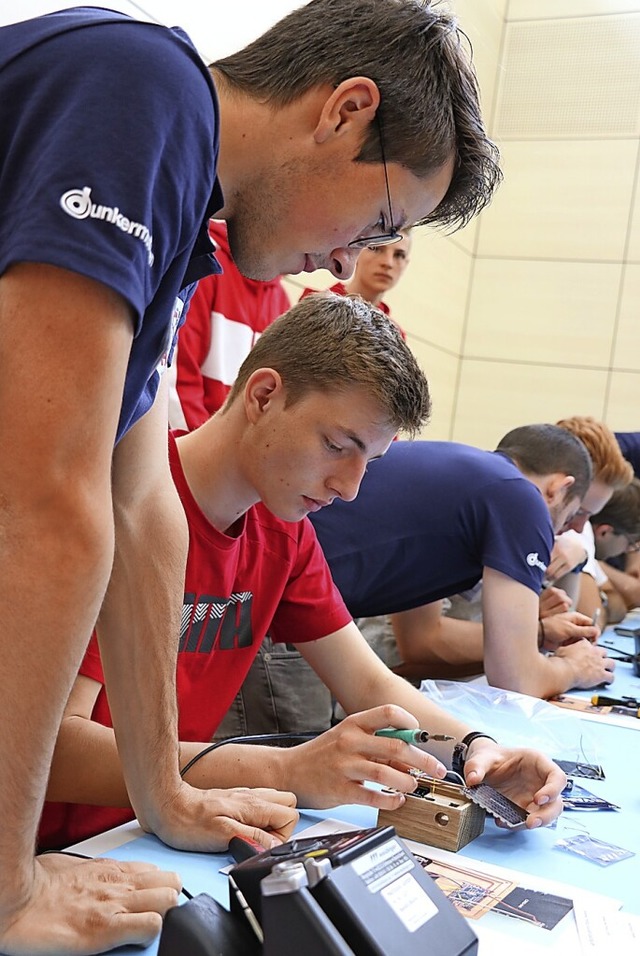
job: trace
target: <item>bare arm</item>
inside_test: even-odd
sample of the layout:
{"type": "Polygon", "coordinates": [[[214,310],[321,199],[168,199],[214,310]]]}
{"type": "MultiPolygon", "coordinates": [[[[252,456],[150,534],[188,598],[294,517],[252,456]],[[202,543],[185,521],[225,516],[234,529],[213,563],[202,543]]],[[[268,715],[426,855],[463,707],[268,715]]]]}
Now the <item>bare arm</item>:
{"type": "MultiPolygon", "coordinates": [[[[405,793],[415,789],[415,779],[407,772],[411,766],[439,776],[445,769],[434,756],[396,740],[374,737],[374,730],[385,727],[426,727],[432,732],[442,731],[461,738],[470,728],[449,716],[386,668],[371,651],[353,623],[333,635],[299,647],[344,701],[358,711],[312,742],[288,749],[227,745],[206,755],[188,772],[191,784],[203,788],[244,785],[291,788],[304,806],[327,807],[346,802],[393,808],[403,803],[401,793],[386,793],[363,786],[366,779],[405,793]],[[345,682],[341,661],[358,679],[345,682]]],[[[113,733],[89,720],[98,686],[94,681],[79,677],[63,720],[48,795],[50,799],[122,803],[127,798],[113,733]]],[[[528,751],[508,750],[480,741],[474,744],[468,765],[470,774],[499,780],[505,792],[511,792],[525,805],[529,805],[533,794],[538,794],[531,822],[550,822],[561,809],[557,797],[565,779],[549,761],[528,751]]],[[[250,795],[270,803],[274,821],[288,812],[287,795],[267,791],[251,794],[245,790],[238,795],[246,809],[245,822],[258,804],[248,802],[250,795]]],[[[205,743],[181,743],[181,761],[186,761],[205,747],[205,743]]],[[[448,760],[452,744],[434,745],[431,750],[448,760]]],[[[229,806],[237,793],[227,791],[224,796],[229,806]]]]}
{"type": "Polygon", "coordinates": [[[72,869],[61,873],[54,859],[32,860],[40,803],[44,794],[53,747],[63,708],[106,590],[113,556],[113,528],[110,477],[112,453],[132,335],[132,318],[126,302],[101,284],[52,266],[24,264],[12,266],[0,279],[0,411],[4,453],[0,465],[0,614],[3,624],[1,713],[3,774],[0,784],[0,812],[4,836],[0,843],[0,950],[42,952],[150,940],[160,927],[159,914],[176,901],[176,875],[142,876],[133,889],[149,888],[146,897],[131,892],[130,865],[121,864],[113,875],[113,899],[104,900],[102,872],[109,864],[91,863],[77,879],[72,869]],[[124,914],[117,926],[113,925],[112,906],[124,914]]]}
{"type": "MultiPolygon", "coordinates": [[[[101,684],[79,674],[69,698],[58,736],[47,793],[48,800],[120,807],[129,806],[128,794],[113,730],[90,719],[101,684]]],[[[273,790],[225,789],[229,787],[247,788],[249,775],[239,770],[237,760],[229,759],[229,772],[208,757],[194,766],[190,783],[203,789],[226,788],[220,792],[208,794],[212,814],[217,809],[219,819],[214,820],[222,849],[233,834],[244,835],[268,847],[289,837],[297,820],[294,795],[273,790]]],[[[180,744],[180,764],[184,765],[209,745],[205,742],[190,742],[180,744]]],[[[262,782],[272,778],[266,772],[258,776],[262,782]]],[[[270,748],[255,748],[268,754],[270,748]]],[[[233,748],[242,752],[243,747],[233,748]]]]}
{"type": "MultiPolygon", "coordinates": [[[[403,776],[409,766],[421,768],[420,751],[400,741],[371,738],[373,723],[383,719],[383,726],[421,727],[432,733],[446,733],[460,740],[472,729],[443,710],[400,677],[391,673],[368,646],[353,624],[319,641],[297,646],[347,711],[353,715],[342,722],[350,721],[342,741],[336,733],[342,729],[342,724],[322,736],[336,735],[330,744],[334,761],[344,760],[350,754],[359,758],[356,767],[361,767],[363,759],[388,763],[403,776]]],[[[471,785],[485,780],[496,786],[530,811],[528,828],[550,823],[561,811],[560,793],[566,781],[564,775],[553,762],[541,754],[521,748],[503,748],[484,738],[472,742],[465,768],[465,777],[471,785]]],[[[427,749],[448,764],[451,752],[451,743],[428,742],[427,749]]],[[[410,793],[414,784],[405,782],[398,788],[410,793]]],[[[366,778],[381,781],[379,775],[366,778]]]]}
{"type": "MultiPolygon", "coordinates": [[[[370,733],[365,736],[354,727],[355,735],[347,733],[350,717],[343,729],[331,731],[315,741],[293,748],[228,745],[215,749],[198,760],[188,774],[189,783],[201,789],[223,788],[217,795],[221,814],[230,822],[227,839],[235,833],[242,833],[268,846],[272,846],[274,833],[284,839],[288,837],[297,819],[294,794],[272,788],[294,786],[306,806],[325,807],[347,802],[361,802],[390,807],[397,806],[402,798],[379,795],[362,787],[356,771],[365,771],[364,779],[376,779],[379,773],[385,785],[414,789],[413,779],[375,761],[369,762],[374,777],[366,776],[367,760],[349,745],[369,742],[374,755],[391,760],[395,743],[372,737],[373,730],[388,726],[396,714],[385,707],[367,714],[366,723],[370,733]],[[228,789],[248,786],[267,789],[248,790],[228,789]]],[[[129,802],[113,730],[90,719],[100,685],[87,677],[78,676],[70,697],[59,733],[47,795],[50,800],[126,807],[129,802]]],[[[180,743],[180,760],[183,765],[207,748],[205,741],[180,743]]],[[[416,760],[426,772],[437,770],[437,763],[432,757],[415,750],[416,760]]],[[[399,711],[400,722],[412,719],[405,712],[399,711]]]]}
{"type": "Polygon", "coordinates": [[[397,674],[407,678],[452,678],[481,673],[483,668],[483,636],[481,624],[442,616],[442,600],[390,616],[402,663],[394,669],[397,674]]]}
{"type": "Polygon", "coordinates": [[[175,687],[176,657],[188,538],[186,519],[168,467],[166,377],[151,410],[123,437],[114,454],[113,480],[116,550],[109,588],[99,617],[97,630],[109,702],[130,797],[141,825],[163,837],[164,827],[171,827],[170,808],[181,787],[178,771],[177,709],[175,687]],[[170,814],[163,820],[160,808],[164,802],[170,814]]]}
{"type": "Polygon", "coordinates": [[[629,610],[640,605],[640,580],[636,576],[604,563],[603,568],[609,579],[611,586],[607,591],[613,614],[609,621],[614,622],[621,620],[625,613],[629,610]],[[619,614],[623,610],[622,616],[619,614]]]}
{"type": "Polygon", "coordinates": [[[560,649],[553,656],[545,656],[538,651],[538,596],[530,589],[500,572],[486,568],[483,577],[483,604],[485,672],[490,684],[533,696],[549,698],[574,687],[591,687],[612,680],[613,662],[606,657],[606,651],[584,639],[560,649]]]}

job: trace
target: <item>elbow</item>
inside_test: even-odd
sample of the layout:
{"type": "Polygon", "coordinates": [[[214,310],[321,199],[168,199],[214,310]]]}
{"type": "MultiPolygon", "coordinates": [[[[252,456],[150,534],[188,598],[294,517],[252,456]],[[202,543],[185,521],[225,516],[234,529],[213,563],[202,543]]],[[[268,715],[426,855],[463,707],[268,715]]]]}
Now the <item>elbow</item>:
{"type": "Polygon", "coordinates": [[[40,555],[40,568],[50,568],[57,586],[63,586],[66,579],[71,583],[76,576],[85,588],[87,580],[101,581],[106,586],[113,561],[114,543],[114,530],[110,495],[87,494],[75,483],[60,483],[56,486],[49,484],[44,493],[17,501],[13,504],[8,536],[9,549],[13,545],[17,554],[21,552],[40,555]]]}

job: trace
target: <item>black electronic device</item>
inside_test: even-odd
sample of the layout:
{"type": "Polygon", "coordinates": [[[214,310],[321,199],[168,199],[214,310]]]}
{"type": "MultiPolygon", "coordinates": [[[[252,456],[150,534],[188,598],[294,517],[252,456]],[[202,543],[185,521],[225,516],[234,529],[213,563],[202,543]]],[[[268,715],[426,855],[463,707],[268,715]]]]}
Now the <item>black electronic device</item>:
{"type": "Polygon", "coordinates": [[[618,625],[613,628],[615,634],[619,636],[636,638],[640,637],[640,627],[630,627],[628,626],[618,625]]]}
{"type": "Polygon", "coordinates": [[[426,953],[430,956],[474,956],[478,950],[478,940],[468,922],[461,916],[397,835],[393,827],[389,826],[307,838],[301,838],[263,852],[236,865],[230,871],[232,913],[254,915],[264,934],[264,956],[280,956],[304,950],[305,956],[415,956],[426,953]]]}
{"type": "Polygon", "coordinates": [[[246,920],[235,917],[216,900],[204,893],[194,897],[185,904],[171,908],[165,915],[158,950],[158,956],[219,956],[262,956],[262,946],[246,920]]]}

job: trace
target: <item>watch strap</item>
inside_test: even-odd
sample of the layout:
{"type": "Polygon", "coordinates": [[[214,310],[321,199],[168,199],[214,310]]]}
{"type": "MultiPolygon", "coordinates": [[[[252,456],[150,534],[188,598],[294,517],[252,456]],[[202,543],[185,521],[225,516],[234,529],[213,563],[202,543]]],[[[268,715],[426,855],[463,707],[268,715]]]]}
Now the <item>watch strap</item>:
{"type": "Polygon", "coordinates": [[[455,744],[453,749],[452,764],[452,770],[457,774],[464,779],[464,768],[468,749],[472,742],[479,738],[486,738],[497,744],[496,739],[486,733],[475,731],[469,733],[460,741],[455,744]]]}

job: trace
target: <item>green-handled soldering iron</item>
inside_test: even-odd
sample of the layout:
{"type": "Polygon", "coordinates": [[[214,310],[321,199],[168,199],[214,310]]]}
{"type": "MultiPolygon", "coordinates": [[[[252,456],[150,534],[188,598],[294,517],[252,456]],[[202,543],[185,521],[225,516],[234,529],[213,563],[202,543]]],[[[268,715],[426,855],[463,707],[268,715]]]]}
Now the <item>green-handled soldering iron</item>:
{"type": "Polygon", "coordinates": [[[432,734],[427,731],[420,729],[404,729],[386,728],[375,731],[375,736],[399,739],[410,744],[416,744],[425,743],[430,740],[437,741],[448,741],[456,739],[452,736],[444,734],[432,734]]]}

